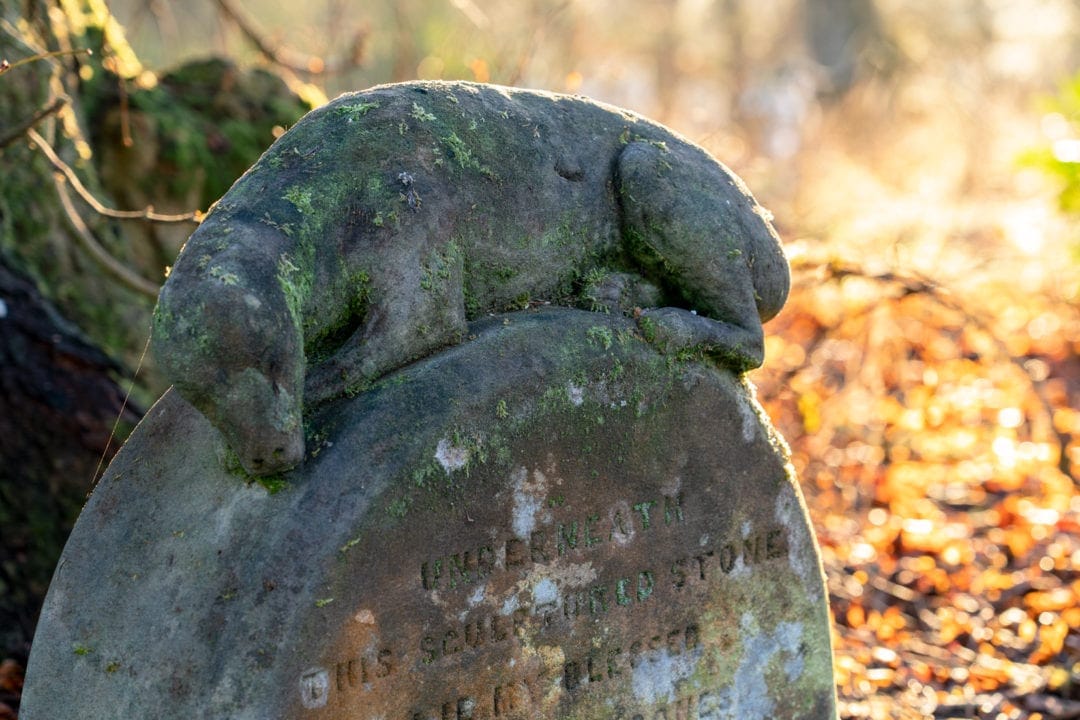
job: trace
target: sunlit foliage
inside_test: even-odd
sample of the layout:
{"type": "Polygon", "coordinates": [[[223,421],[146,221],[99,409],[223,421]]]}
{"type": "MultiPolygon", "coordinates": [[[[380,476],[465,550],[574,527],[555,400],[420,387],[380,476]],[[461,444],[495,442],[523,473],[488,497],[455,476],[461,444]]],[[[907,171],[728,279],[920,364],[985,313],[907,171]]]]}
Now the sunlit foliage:
{"type": "Polygon", "coordinates": [[[792,302],[797,311],[782,316],[769,343],[770,363],[756,378],[766,406],[790,442],[826,562],[835,627],[837,681],[846,717],[899,718],[948,717],[1057,717],[1076,692],[1080,651],[1080,502],[1073,477],[1080,459],[1080,416],[1075,403],[1080,316],[1044,297],[1021,296],[1002,283],[968,305],[922,279],[849,273],[844,267],[802,267],[792,302]]]}

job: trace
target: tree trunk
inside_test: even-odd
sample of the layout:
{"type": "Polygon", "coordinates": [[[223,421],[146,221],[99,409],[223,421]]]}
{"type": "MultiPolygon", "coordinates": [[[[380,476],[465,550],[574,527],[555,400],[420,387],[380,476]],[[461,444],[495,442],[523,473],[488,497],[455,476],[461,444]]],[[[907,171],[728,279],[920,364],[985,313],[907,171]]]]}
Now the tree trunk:
{"type": "Polygon", "coordinates": [[[105,452],[115,424],[122,413],[121,438],[137,418],[114,379],[138,368],[137,405],[147,405],[165,388],[144,356],[157,285],[193,223],[152,224],[147,220],[120,220],[108,209],[118,200],[134,212],[153,206],[159,213],[204,210],[273,142],[272,128],[290,126],[308,109],[277,76],[263,70],[242,70],[222,59],[192,62],[160,77],[157,84],[133,82],[143,71],[102,0],[16,0],[0,4],[0,59],[11,65],[0,71],[0,380],[0,654],[25,655],[54,565],[89,488],[115,446],[105,452]],[[93,48],[93,57],[78,49],[93,48]]]}
{"type": "Polygon", "coordinates": [[[11,270],[0,257],[0,528],[0,650],[20,657],[28,650],[38,615],[55,563],[94,480],[117,447],[110,440],[113,428],[120,419],[130,427],[140,413],[124,403],[124,394],[112,377],[120,368],[58,315],[27,278],[11,270]]]}
{"type": "MultiPolygon", "coordinates": [[[[12,66],[0,75],[0,156],[4,176],[0,188],[0,529],[0,656],[22,657],[28,651],[40,606],[63,544],[93,481],[113,427],[121,413],[123,395],[113,378],[121,368],[60,315],[72,317],[78,326],[96,328],[98,338],[111,338],[114,351],[145,342],[145,328],[123,327],[149,308],[149,300],[102,277],[99,267],[75,245],[69,220],[57,194],[52,163],[29,142],[33,132],[46,141],[63,161],[74,166],[86,155],[79,114],[78,85],[70,55],[19,63],[28,58],[70,49],[71,35],[52,0],[22,0],[0,6],[0,58],[12,66]]],[[[97,233],[111,253],[122,254],[117,232],[97,233]]],[[[86,163],[79,171],[86,186],[97,185],[92,165],[86,163]]],[[[126,420],[136,420],[136,413],[127,412],[126,420]]]]}

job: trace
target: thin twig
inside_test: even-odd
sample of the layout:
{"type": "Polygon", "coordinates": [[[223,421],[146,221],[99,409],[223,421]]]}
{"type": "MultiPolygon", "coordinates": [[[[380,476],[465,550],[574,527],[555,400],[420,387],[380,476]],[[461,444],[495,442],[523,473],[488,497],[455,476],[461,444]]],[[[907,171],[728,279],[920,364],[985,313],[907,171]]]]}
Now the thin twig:
{"type": "Polygon", "coordinates": [[[57,172],[54,176],[54,183],[63,208],[70,224],[86,250],[107,272],[131,289],[148,297],[156,299],[160,286],[141,277],[115,259],[96,239],[75,208],[67,191],[65,175],[57,172]]]}
{"type": "MultiPolygon", "coordinates": [[[[1080,481],[1074,473],[1068,453],[1068,446],[1072,438],[1068,433],[1058,430],[1053,421],[1053,409],[1047,395],[1044,381],[1034,376],[1022,358],[1014,356],[1009,350],[1005,342],[997,335],[989,321],[959,300],[945,288],[929,278],[906,276],[891,272],[872,274],[856,266],[829,263],[825,268],[826,280],[840,281],[848,277],[858,277],[881,283],[889,283],[899,286],[903,297],[911,295],[926,295],[943,307],[962,314],[987,336],[1000,354],[1011,362],[1023,373],[1041,406],[1050,431],[1057,443],[1059,454],[1058,469],[1076,485],[1080,487],[1080,481]]],[[[806,268],[813,267],[807,263],[806,268]]]]}
{"type": "Polygon", "coordinates": [[[95,489],[102,476],[102,470],[118,430],[121,421],[128,406],[138,375],[144,364],[150,346],[151,338],[148,334],[136,366],[135,371],[131,378],[120,409],[111,429],[109,436],[91,480],[90,487],[86,497],[95,489]]]}
{"type": "Polygon", "coordinates": [[[535,28],[525,43],[518,57],[512,73],[505,83],[512,86],[520,82],[529,64],[535,57],[539,48],[542,44],[546,33],[558,15],[562,13],[572,4],[568,1],[564,1],[548,9],[536,24],[535,28]]]}
{"type": "Polygon", "coordinates": [[[30,127],[26,132],[30,139],[42,152],[56,169],[64,175],[82,199],[98,214],[109,218],[133,220],[146,220],[154,222],[170,223],[177,222],[199,222],[200,213],[196,211],[182,214],[164,214],[156,213],[151,206],[143,210],[129,211],[121,211],[108,208],[98,200],[87,190],[73,170],[57,155],[55,151],[43,137],[30,127]]]}
{"type": "Polygon", "coordinates": [[[266,39],[264,35],[231,0],[216,0],[217,5],[224,15],[234,22],[243,35],[254,45],[259,52],[275,65],[296,73],[315,75],[328,75],[342,72],[359,65],[358,59],[361,53],[355,45],[363,40],[361,34],[355,40],[351,58],[347,61],[331,64],[327,63],[317,56],[309,55],[307,57],[280,44],[275,45],[266,39]]]}
{"type": "Polygon", "coordinates": [[[890,581],[880,576],[871,576],[868,581],[872,587],[893,597],[902,602],[910,603],[916,599],[917,594],[909,588],[890,581]]]}
{"type": "Polygon", "coordinates": [[[67,98],[59,97],[54,99],[52,103],[34,113],[33,115],[17,125],[5,135],[0,138],[0,149],[5,148],[20,138],[27,134],[27,131],[34,127],[43,120],[52,115],[57,113],[65,107],[67,103],[67,98]]]}
{"type": "Polygon", "coordinates": [[[88,48],[81,48],[83,49],[61,50],[39,53],[29,57],[21,59],[12,63],[5,59],[0,61],[0,75],[1,75],[20,66],[33,62],[62,56],[83,54],[92,55],[92,50],[88,48]]]}

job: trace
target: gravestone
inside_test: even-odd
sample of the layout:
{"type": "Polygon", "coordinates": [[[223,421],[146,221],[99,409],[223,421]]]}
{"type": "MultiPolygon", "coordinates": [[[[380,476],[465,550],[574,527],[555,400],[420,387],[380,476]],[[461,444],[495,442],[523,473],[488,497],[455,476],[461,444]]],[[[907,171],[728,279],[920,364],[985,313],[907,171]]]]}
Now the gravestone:
{"type": "Polygon", "coordinates": [[[396,373],[357,398],[330,405],[311,421],[319,429],[313,454],[276,493],[239,480],[222,465],[227,447],[206,420],[172,392],[159,401],[123,448],[79,519],[53,583],[31,657],[24,707],[27,720],[62,717],[455,719],[460,718],[829,718],[835,716],[827,606],[816,547],[784,447],[743,381],[708,364],[664,358],[634,334],[631,321],[582,311],[553,309],[492,319],[472,329],[476,338],[396,373]]]}
{"type": "Polygon", "coordinates": [[[741,372],[762,362],[762,321],[777,313],[789,289],[786,262],[766,214],[726,169],[670,131],[623,111],[574,98],[464,84],[420,83],[346,96],[302,120],[225,196],[189,242],[160,297],[154,342],[176,385],[150,411],[106,472],[70,537],[49,591],[28,667],[22,717],[433,720],[835,718],[827,600],[818,552],[783,442],[766,420],[741,372]]]}

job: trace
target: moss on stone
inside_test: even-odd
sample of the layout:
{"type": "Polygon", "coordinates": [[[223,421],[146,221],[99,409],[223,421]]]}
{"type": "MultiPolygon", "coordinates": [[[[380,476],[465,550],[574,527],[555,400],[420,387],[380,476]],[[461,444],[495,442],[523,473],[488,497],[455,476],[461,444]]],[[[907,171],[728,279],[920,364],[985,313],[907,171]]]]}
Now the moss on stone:
{"type": "Polygon", "coordinates": [[[288,201],[295,207],[297,211],[304,215],[309,216],[313,214],[314,210],[312,206],[312,189],[295,186],[288,189],[282,198],[288,201]]]}
{"type": "Polygon", "coordinates": [[[335,113],[346,118],[348,122],[356,122],[371,110],[376,109],[380,107],[380,103],[376,101],[372,102],[362,102],[340,105],[335,108],[335,113]]]}
{"type": "Polygon", "coordinates": [[[495,178],[496,174],[491,168],[483,164],[477,159],[464,141],[452,130],[448,135],[441,138],[449,153],[449,157],[463,169],[475,171],[490,178],[495,178]]]}
{"type": "Polygon", "coordinates": [[[305,313],[305,305],[311,293],[313,281],[313,273],[294,262],[293,258],[289,254],[285,253],[279,257],[277,279],[283,293],[292,321],[297,328],[303,328],[305,313]]]}
{"type": "Polygon", "coordinates": [[[209,273],[210,276],[216,278],[226,285],[237,285],[239,282],[239,278],[235,273],[227,271],[220,266],[215,266],[210,268],[209,273]]]}
{"type": "Polygon", "coordinates": [[[588,341],[606,350],[611,348],[613,341],[613,333],[609,328],[602,326],[593,326],[587,330],[587,337],[588,341]]]}
{"type": "Polygon", "coordinates": [[[421,122],[432,122],[436,120],[436,116],[428,111],[416,102],[412,103],[411,117],[421,122]]]}
{"type": "Polygon", "coordinates": [[[450,240],[443,246],[434,250],[428,255],[423,264],[420,285],[421,289],[427,291],[440,290],[446,293],[448,285],[460,271],[463,260],[462,250],[454,240],[450,240]]]}

